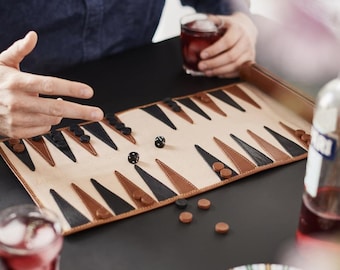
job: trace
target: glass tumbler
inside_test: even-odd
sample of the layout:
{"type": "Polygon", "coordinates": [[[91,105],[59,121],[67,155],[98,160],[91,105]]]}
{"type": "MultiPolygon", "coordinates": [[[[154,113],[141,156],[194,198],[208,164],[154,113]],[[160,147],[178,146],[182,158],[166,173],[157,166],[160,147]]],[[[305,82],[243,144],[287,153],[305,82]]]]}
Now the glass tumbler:
{"type": "Polygon", "coordinates": [[[20,205],[6,208],[0,212],[0,254],[2,266],[7,270],[55,270],[59,269],[59,256],[63,244],[62,227],[55,213],[45,208],[40,208],[34,205],[20,205]]]}
{"type": "Polygon", "coordinates": [[[205,74],[199,70],[198,65],[201,60],[200,54],[202,50],[214,43],[223,36],[226,30],[225,26],[221,18],[217,16],[200,13],[196,13],[183,16],[180,21],[181,29],[180,39],[181,43],[181,47],[183,62],[183,68],[187,74],[190,74],[194,76],[202,76],[205,74]]]}

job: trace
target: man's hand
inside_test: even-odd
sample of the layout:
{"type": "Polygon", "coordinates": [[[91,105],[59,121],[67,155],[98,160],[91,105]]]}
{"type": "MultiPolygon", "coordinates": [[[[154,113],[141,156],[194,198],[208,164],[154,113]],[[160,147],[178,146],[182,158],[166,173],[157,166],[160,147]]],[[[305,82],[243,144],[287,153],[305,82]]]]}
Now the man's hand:
{"type": "Polygon", "coordinates": [[[49,131],[52,125],[58,124],[63,117],[93,121],[100,121],[103,117],[103,111],[99,108],[82,105],[60,99],[40,97],[38,94],[56,96],[67,96],[87,99],[93,97],[93,89],[85,84],[53,77],[36,75],[20,71],[20,62],[35,48],[37,41],[37,34],[32,31],[27,34],[23,39],[17,41],[11,46],[0,54],[0,134],[6,136],[14,138],[26,138],[45,133],[49,131]]]}
{"type": "Polygon", "coordinates": [[[212,45],[202,51],[200,56],[203,60],[199,64],[199,69],[204,72],[206,76],[215,76],[227,78],[230,78],[239,76],[239,67],[244,63],[248,61],[255,61],[255,48],[257,37],[257,28],[248,16],[243,13],[235,13],[230,16],[219,16],[224,22],[226,29],[224,36],[212,45]]]}

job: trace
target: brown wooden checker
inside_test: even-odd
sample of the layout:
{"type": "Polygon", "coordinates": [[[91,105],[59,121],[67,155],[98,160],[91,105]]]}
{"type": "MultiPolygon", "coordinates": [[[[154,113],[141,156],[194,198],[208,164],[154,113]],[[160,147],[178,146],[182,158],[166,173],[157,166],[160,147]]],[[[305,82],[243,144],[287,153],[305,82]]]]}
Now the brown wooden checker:
{"type": "MultiPolygon", "coordinates": [[[[177,97],[134,108],[114,114],[119,125],[114,126],[110,124],[107,118],[94,125],[107,135],[118,148],[114,149],[99,137],[91,133],[91,142],[82,143],[66,127],[59,130],[68,145],[54,143],[44,138],[40,141],[29,139],[23,141],[25,155],[15,152],[8,139],[0,140],[0,154],[36,203],[55,211],[61,218],[65,235],[153,210],[176,201],[180,198],[187,198],[227,184],[258,172],[306,158],[308,149],[308,137],[311,125],[313,102],[295,90],[287,86],[256,65],[248,64],[242,70],[243,82],[214,89],[209,89],[187,96],[177,97]],[[135,165],[128,162],[128,154],[136,151],[139,155],[139,161],[135,165]],[[166,139],[164,148],[157,148],[153,142],[158,135],[166,139]],[[67,146],[76,158],[75,163],[61,151],[67,146]],[[120,127],[122,123],[132,130],[123,135],[120,127]],[[198,106],[210,119],[202,116],[194,107],[198,106]],[[220,170],[213,169],[216,164],[222,165],[220,170]],[[35,166],[28,166],[27,157],[35,166]],[[191,102],[181,103],[184,99],[191,102]],[[176,107],[180,104],[180,110],[176,107]]],[[[92,123],[84,123],[79,126],[86,130],[85,126],[92,123]]]]}

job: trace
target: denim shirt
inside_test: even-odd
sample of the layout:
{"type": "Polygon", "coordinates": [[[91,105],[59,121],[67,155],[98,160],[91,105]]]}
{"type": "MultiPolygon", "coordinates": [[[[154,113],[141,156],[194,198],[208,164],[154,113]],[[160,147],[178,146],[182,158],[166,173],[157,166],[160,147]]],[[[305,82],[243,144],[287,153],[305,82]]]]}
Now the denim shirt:
{"type": "MultiPolygon", "coordinates": [[[[23,37],[28,31],[33,30],[38,33],[38,44],[31,54],[25,58],[21,64],[21,70],[43,74],[48,74],[73,65],[97,59],[152,42],[152,38],[159,22],[165,2],[165,0],[38,0],[16,0],[14,1],[0,1],[0,16],[1,20],[0,41],[0,51],[5,50],[16,40],[23,37]]],[[[218,14],[229,14],[231,10],[230,1],[224,0],[182,0],[182,4],[192,6],[198,11],[203,11],[218,14]]]]}

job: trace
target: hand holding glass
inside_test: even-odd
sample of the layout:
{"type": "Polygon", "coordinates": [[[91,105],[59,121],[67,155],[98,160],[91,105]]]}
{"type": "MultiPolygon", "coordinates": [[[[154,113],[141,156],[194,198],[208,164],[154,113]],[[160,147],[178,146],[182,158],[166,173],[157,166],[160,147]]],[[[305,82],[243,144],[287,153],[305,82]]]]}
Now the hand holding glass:
{"type": "Polygon", "coordinates": [[[223,36],[226,30],[223,22],[220,17],[216,16],[199,13],[195,13],[193,14],[187,15],[181,18],[180,25],[181,23],[181,47],[183,59],[183,67],[187,74],[190,74],[196,76],[202,76],[205,74],[198,69],[198,64],[201,60],[200,54],[202,50],[214,43],[223,36]]]}

